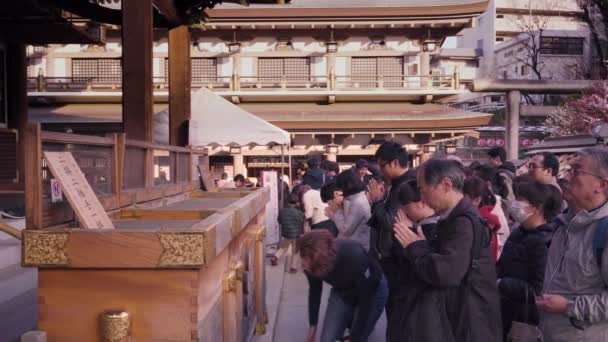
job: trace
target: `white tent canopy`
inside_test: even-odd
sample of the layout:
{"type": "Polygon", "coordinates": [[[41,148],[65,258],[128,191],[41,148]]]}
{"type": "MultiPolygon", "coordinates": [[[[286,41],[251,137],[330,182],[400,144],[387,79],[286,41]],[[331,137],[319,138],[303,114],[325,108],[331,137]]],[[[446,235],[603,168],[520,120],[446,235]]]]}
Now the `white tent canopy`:
{"type": "Polygon", "coordinates": [[[202,88],[193,93],[191,101],[190,142],[191,146],[222,145],[246,145],[250,144],[261,145],[276,144],[287,145],[291,142],[289,133],[246,111],[205,88],[202,88]]]}
{"type": "MultiPolygon", "coordinates": [[[[193,146],[222,145],[267,145],[271,144],[290,145],[290,134],[286,131],[277,127],[262,119],[248,112],[219,96],[206,88],[200,88],[191,95],[191,118],[189,126],[189,144],[193,146]]],[[[155,114],[156,133],[156,142],[163,142],[169,139],[159,132],[168,130],[168,108],[155,114]]]]}

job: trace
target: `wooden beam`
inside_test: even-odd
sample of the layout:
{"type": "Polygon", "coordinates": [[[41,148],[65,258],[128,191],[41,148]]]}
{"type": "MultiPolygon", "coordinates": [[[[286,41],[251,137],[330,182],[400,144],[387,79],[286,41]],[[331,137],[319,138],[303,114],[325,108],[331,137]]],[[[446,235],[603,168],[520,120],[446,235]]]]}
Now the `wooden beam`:
{"type": "Polygon", "coordinates": [[[154,5],[170,24],[177,26],[180,25],[181,21],[179,16],[178,11],[174,4],[174,0],[153,0],[154,5]]]}
{"type": "Polygon", "coordinates": [[[152,220],[201,220],[206,218],[218,211],[216,210],[174,210],[152,209],[122,209],[120,212],[120,219],[152,220]]]}
{"type": "Polygon", "coordinates": [[[125,151],[125,134],[121,133],[122,134],[115,134],[114,137],[115,142],[114,145],[114,161],[113,165],[114,175],[114,180],[113,184],[114,188],[114,193],[118,201],[120,200],[120,196],[123,188],[124,182],[124,173],[125,151]]]}
{"type": "Polygon", "coordinates": [[[40,131],[40,126],[37,122],[27,125],[22,143],[25,147],[25,178],[26,224],[26,229],[42,229],[42,157],[40,131]]]}
{"type": "Polygon", "coordinates": [[[122,59],[123,77],[123,115],[124,131],[129,139],[142,140],[150,142],[153,140],[153,93],[152,78],[153,74],[152,61],[153,36],[152,15],[152,0],[127,0],[122,2],[122,47],[123,55],[122,59]]]}
{"type": "Polygon", "coordinates": [[[169,30],[169,130],[170,144],[175,145],[184,146],[188,145],[188,123],[190,119],[191,100],[190,95],[191,75],[190,52],[190,45],[191,37],[187,26],[180,26],[169,30]]]}

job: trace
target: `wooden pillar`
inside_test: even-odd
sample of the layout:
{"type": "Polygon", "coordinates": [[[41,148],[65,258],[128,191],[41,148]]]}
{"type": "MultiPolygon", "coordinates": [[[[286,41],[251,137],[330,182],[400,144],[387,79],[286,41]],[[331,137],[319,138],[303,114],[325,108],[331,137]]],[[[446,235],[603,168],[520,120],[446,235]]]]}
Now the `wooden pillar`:
{"type": "Polygon", "coordinates": [[[241,154],[235,154],[234,153],[233,158],[234,175],[241,174],[245,176],[244,156],[241,154]]]}
{"type": "Polygon", "coordinates": [[[24,142],[24,135],[28,120],[27,85],[27,69],[26,48],[25,44],[11,44],[7,44],[7,58],[6,62],[7,78],[7,105],[7,119],[8,127],[19,130],[18,136],[17,157],[18,187],[23,189],[24,166],[24,160],[26,149],[24,142]]]}
{"type": "Polygon", "coordinates": [[[326,54],[327,72],[327,85],[330,91],[331,90],[335,90],[336,88],[335,66],[336,60],[336,53],[334,52],[329,52],[326,54]]]}
{"type": "Polygon", "coordinates": [[[326,153],[326,158],[328,161],[335,162],[337,161],[337,155],[334,153],[328,153],[327,155],[326,153]]]}
{"type": "Polygon", "coordinates": [[[25,177],[26,225],[27,229],[42,229],[42,162],[41,139],[40,123],[32,123],[27,125],[24,131],[24,140],[20,143],[25,146],[24,163],[25,177]]]}
{"type": "Polygon", "coordinates": [[[507,100],[506,123],[506,147],[507,157],[509,160],[518,159],[519,152],[518,148],[519,140],[519,120],[521,96],[521,91],[512,90],[507,93],[507,100]]]}
{"type": "Polygon", "coordinates": [[[240,91],[240,80],[241,60],[241,56],[240,47],[237,51],[232,54],[233,67],[232,82],[232,90],[235,91],[240,91]]]}
{"type": "Polygon", "coordinates": [[[422,86],[429,86],[429,88],[431,84],[429,74],[430,76],[430,53],[426,51],[422,51],[420,54],[420,75],[422,76],[421,83],[422,86]]]}
{"type": "Polygon", "coordinates": [[[265,282],[266,278],[264,242],[266,234],[265,227],[263,226],[265,218],[265,210],[258,215],[258,220],[257,224],[261,227],[255,232],[254,259],[255,268],[254,277],[254,298],[256,322],[255,335],[262,335],[266,334],[266,326],[268,323],[268,315],[266,305],[266,286],[265,282]]]}
{"type": "Polygon", "coordinates": [[[170,145],[185,146],[189,144],[188,133],[188,123],[191,117],[191,92],[190,94],[191,80],[190,43],[190,33],[187,26],[183,25],[169,30],[169,129],[170,145]]]}
{"type": "Polygon", "coordinates": [[[122,71],[123,92],[122,105],[124,131],[128,139],[153,142],[153,86],[152,82],[153,72],[152,62],[153,34],[152,0],[123,0],[122,5],[122,71]]]}

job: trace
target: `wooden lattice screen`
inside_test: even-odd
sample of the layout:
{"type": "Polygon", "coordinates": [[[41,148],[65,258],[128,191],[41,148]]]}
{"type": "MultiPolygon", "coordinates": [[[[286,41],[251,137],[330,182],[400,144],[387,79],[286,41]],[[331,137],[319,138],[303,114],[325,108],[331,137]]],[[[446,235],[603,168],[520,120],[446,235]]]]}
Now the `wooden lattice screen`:
{"type": "MultiPolygon", "coordinates": [[[[191,58],[191,71],[192,83],[197,84],[195,83],[216,82],[218,74],[217,65],[217,58],[200,58],[191,58]]],[[[168,78],[169,72],[169,65],[168,58],[166,58],[164,68],[165,66],[165,78],[169,79],[168,78]]]]}
{"type": "Polygon", "coordinates": [[[258,76],[260,80],[280,81],[284,78],[287,80],[291,80],[306,81],[310,80],[310,58],[258,58],[258,76]]]}
{"type": "Polygon", "coordinates": [[[353,57],[351,60],[351,73],[353,81],[359,83],[359,87],[375,87],[379,86],[379,76],[382,76],[383,84],[384,87],[403,87],[402,76],[404,73],[404,64],[403,57],[353,57]]]}
{"type": "Polygon", "coordinates": [[[72,78],[86,81],[86,80],[90,79],[94,82],[99,83],[104,83],[121,84],[122,76],[121,58],[72,58],[72,78]]]}

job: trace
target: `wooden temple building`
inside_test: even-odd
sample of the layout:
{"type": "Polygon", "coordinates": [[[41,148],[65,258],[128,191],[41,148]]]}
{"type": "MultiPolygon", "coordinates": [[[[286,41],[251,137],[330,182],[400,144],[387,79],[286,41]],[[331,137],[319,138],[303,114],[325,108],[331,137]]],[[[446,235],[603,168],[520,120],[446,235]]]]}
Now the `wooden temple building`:
{"type": "Polygon", "coordinates": [[[190,35],[188,25],[203,20],[205,6],[213,6],[217,1],[128,0],[113,8],[117,1],[23,0],[2,2],[0,8],[0,70],[2,127],[0,131],[0,193],[4,202],[25,203],[25,220],[1,220],[0,232],[0,341],[97,341],[244,341],[254,334],[264,334],[266,329],[264,251],[265,209],[269,199],[269,190],[222,192],[201,191],[201,179],[207,174],[208,156],[206,150],[188,146],[187,129],[190,104],[190,35]],[[30,118],[28,108],[28,47],[72,44],[103,45],[107,25],[120,28],[122,51],[121,60],[122,118],[119,130],[105,131],[99,129],[92,135],[47,131],[30,118]],[[169,36],[169,144],[155,144],[153,140],[153,58],[154,32],[160,28],[169,36]],[[162,165],[164,173],[154,173],[162,165]]]}
{"type": "MultiPolygon", "coordinates": [[[[289,132],[292,137],[291,153],[294,163],[315,154],[347,166],[359,158],[369,158],[374,154],[379,142],[387,138],[399,141],[415,153],[436,141],[457,143],[479,126],[488,125],[491,115],[441,106],[438,102],[464,94],[475,75],[479,51],[441,48],[445,38],[456,36],[464,29],[475,26],[478,15],[486,10],[488,0],[396,0],[392,1],[294,0],[281,7],[269,1],[242,6],[231,3],[221,4],[208,11],[209,19],[203,28],[191,27],[188,45],[181,48],[190,54],[181,63],[190,61],[191,83],[172,83],[170,76],[172,32],[160,29],[155,30],[152,51],[152,90],[155,113],[171,105],[171,87],[177,85],[193,89],[205,87],[267,121],[289,132]]],[[[122,43],[120,26],[105,25],[105,45],[72,44],[31,46],[28,70],[28,96],[31,118],[49,130],[93,133],[120,130],[122,116],[126,127],[130,124],[119,99],[130,89],[125,88],[120,63],[127,43],[122,43]]],[[[269,146],[215,146],[208,146],[212,172],[242,173],[257,177],[259,170],[281,165],[280,155],[269,146]]]]}

